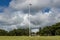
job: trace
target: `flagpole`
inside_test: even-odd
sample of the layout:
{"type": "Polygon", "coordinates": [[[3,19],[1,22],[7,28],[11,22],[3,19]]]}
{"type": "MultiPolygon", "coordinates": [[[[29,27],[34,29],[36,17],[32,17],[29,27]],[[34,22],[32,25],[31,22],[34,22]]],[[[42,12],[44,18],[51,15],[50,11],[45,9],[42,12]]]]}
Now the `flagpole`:
{"type": "Polygon", "coordinates": [[[29,36],[31,36],[31,32],[30,23],[30,17],[31,9],[30,9],[32,4],[30,2],[29,7],[29,36]]]}

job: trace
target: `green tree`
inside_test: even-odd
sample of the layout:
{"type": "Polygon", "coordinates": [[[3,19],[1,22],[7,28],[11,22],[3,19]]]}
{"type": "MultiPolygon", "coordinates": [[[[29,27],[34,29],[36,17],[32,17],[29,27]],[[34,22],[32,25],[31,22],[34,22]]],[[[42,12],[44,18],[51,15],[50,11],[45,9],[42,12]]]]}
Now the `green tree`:
{"type": "Polygon", "coordinates": [[[0,29],[0,36],[7,36],[8,34],[8,32],[4,30],[0,29]]]}
{"type": "Polygon", "coordinates": [[[57,29],[56,31],[56,35],[60,35],[60,29],[57,29]]]}

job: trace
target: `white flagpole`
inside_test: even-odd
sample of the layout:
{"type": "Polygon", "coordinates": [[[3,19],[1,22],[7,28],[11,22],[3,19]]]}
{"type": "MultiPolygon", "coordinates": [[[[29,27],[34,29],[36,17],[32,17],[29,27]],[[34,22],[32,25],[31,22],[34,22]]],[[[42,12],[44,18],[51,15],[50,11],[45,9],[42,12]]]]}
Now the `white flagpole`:
{"type": "MultiPolygon", "coordinates": [[[[29,7],[29,20],[30,22],[30,17],[31,9],[30,9],[32,4],[30,2],[29,7]]],[[[31,32],[30,23],[29,21],[29,36],[31,36],[31,32]]]]}

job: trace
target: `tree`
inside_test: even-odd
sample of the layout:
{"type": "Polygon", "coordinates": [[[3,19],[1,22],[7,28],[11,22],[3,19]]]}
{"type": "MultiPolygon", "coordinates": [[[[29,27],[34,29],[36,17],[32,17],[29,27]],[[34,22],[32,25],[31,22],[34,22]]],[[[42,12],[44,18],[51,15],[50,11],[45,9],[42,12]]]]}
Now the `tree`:
{"type": "Polygon", "coordinates": [[[57,23],[51,26],[49,26],[43,27],[43,28],[39,30],[39,34],[42,35],[47,35],[45,36],[52,35],[50,36],[60,35],[60,23],[57,23]]]}
{"type": "Polygon", "coordinates": [[[56,31],[56,35],[60,35],[60,29],[57,29],[56,31]]]}
{"type": "Polygon", "coordinates": [[[29,34],[29,29],[15,29],[9,32],[9,36],[28,36],[29,34]]]}
{"type": "Polygon", "coordinates": [[[0,29],[0,36],[7,36],[8,34],[8,32],[4,30],[0,29]]]}

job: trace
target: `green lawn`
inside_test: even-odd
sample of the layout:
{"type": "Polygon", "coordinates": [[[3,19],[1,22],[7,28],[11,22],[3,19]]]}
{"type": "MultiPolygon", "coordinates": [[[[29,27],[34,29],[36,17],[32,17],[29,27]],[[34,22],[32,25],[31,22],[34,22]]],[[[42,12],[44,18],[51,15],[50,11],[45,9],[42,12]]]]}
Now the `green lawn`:
{"type": "Polygon", "coordinates": [[[0,40],[60,40],[60,36],[31,36],[33,37],[25,36],[0,36],[0,40]]]}

